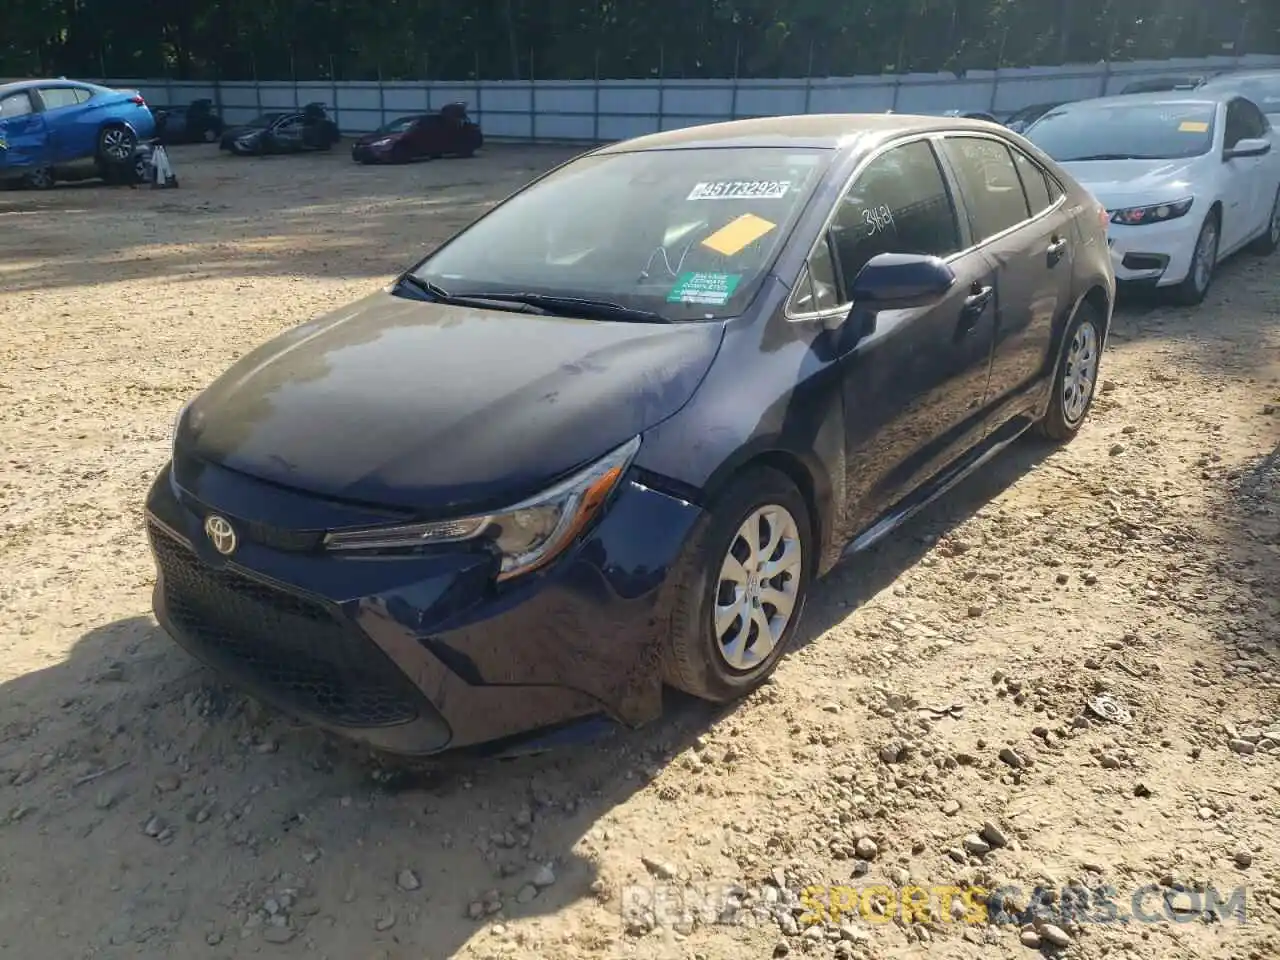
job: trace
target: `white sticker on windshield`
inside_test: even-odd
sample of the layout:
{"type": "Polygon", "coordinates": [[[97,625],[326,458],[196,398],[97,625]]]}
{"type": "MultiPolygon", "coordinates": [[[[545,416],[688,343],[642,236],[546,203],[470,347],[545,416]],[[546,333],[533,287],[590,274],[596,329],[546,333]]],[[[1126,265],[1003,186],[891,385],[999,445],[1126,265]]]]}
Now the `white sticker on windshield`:
{"type": "Polygon", "coordinates": [[[743,199],[780,199],[786,196],[792,185],[790,181],[744,180],[746,181],[717,181],[696,183],[686,200],[743,199]]]}

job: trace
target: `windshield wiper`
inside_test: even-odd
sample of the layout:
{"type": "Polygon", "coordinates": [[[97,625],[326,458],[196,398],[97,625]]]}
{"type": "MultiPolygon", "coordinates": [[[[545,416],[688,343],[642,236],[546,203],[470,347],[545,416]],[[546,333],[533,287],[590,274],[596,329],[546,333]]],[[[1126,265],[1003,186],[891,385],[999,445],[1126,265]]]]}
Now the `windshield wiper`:
{"type": "Polygon", "coordinates": [[[665,324],[674,322],[658,312],[630,307],[615,302],[597,299],[529,293],[510,294],[481,292],[466,295],[470,298],[502,302],[525,304],[538,309],[563,315],[597,319],[614,319],[626,321],[665,324]]]}
{"type": "Polygon", "coordinates": [[[475,307],[545,315],[549,312],[535,304],[504,297],[473,295],[454,295],[432,281],[426,280],[411,273],[405,273],[399,281],[439,302],[450,305],[475,307]]]}
{"type": "Polygon", "coordinates": [[[1123,154],[1101,154],[1073,157],[1061,162],[1111,161],[1134,160],[1153,160],[1166,159],[1161,157],[1143,155],[1123,154]]]}

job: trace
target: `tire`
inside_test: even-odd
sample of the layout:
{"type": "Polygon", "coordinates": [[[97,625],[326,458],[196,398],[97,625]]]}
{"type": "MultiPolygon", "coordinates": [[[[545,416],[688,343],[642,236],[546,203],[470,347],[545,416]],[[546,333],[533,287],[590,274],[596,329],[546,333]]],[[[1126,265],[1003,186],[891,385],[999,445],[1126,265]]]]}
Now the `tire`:
{"type": "Polygon", "coordinates": [[[1280,189],[1278,189],[1272,208],[1267,231],[1251,245],[1251,251],[1264,256],[1272,254],[1280,247],[1280,189]]]}
{"type": "Polygon", "coordinates": [[[1220,243],[1220,230],[1221,220],[1218,211],[1213,210],[1206,218],[1197,237],[1196,244],[1186,278],[1171,290],[1171,298],[1175,303],[1185,306],[1196,306],[1202,303],[1206,297],[1215,277],[1220,243]],[[1198,269],[1202,256],[1208,258],[1204,270],[1198,269]],[[1208,249],[1201,249],[1207,244],[1211,249],[1211,255],[1208,249]]]}
{"type": "Polygon", "coordinates": [[[674,595],[670,628],[663,653],[663,679],[673,687],[704,700],[725,704],[747,695],[766,680],[788,648],[800,619],[816,559],[813,547],[809,508],[797,488],[785,475],[768,468],[754,468],[734,480],[696,530],[672,576],[674,595]],[[782,551],[799,551],[799,562],[777,577],[772,585],[792,599],[790,616],[778,625],[773,647],[752,655],[762,635],[759,614],[768,622],[770,609],[779,612],[756,592],[771,585],[758,579],[758,571],[747,555],[744,527],[766,533],[771,527],[758,519],[771,516],[784,533],[774,557],[786,557],[782,551]],[[735,587],[731,580],[721,580],[731,554],[751,579],[735,587]],[[732,664],[721,643],[721,637],[740,637],[740,655],[732,664]],[[736,613],[727,613],[717,631],[716,610],[718,602],[736,597],[736,613]]]}
{"type": "Polygon", "coordinates": [[[27,188],[34,190],[47,190],[52,189],[56,182],[56,177],[53,168],[48,166],[40,166],[24,176],[22,181],[27,188]]]}
{"type": "Polygon", "coordinates": [[[116,164],[128,163],[136,150],[137,137],[129,128],[119,124],[110,124],[101,130],[98,137],[96,155],[103,163],[116,164]]]}
{"type": "Polygon", "coordinates": [[[1095,395],[1100,367],[1103,331],[1103,320],[1096,308],[1087,302],[1081,302],[1065,333],[1062,353],[1052,381],[1052,393],[1046,414],[1036,425],[1036,433],[1043,439],[1059,443],[1066,443],[1075,437],[1087,416],[1095,395]]]}

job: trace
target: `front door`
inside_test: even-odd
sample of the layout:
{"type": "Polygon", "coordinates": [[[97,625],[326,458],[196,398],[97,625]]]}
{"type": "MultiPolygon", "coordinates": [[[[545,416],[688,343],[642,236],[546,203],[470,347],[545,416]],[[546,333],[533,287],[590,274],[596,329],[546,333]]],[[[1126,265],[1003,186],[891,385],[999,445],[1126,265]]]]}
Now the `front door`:
{"type": "Polygon", "coordinates": [[[46,126],[31,97],[26,91],[19,91],[0,98],[0,171],[11,175],[17,172],[24,172],[49,163],[46,126]]]}
{"type": "Polygon", "coordinates": [[[986,404],[991,414],[989,425],[1001,424],[1038,405],[1045,379],[1054,370],[1054,330],[1064,322],[1072,306],[1073,231],[1062,190],[1031,157],[995,138],[952,136],[942,142],[943,155],[953,171],[969,210],[972,235],[995,265],[999,275],[994,354],[986,404]]]}
{"type": "Polygon", "coordinates": [[[856,275],[871,258],[882,253],[926,254],[948,259],[958,279],[949,293],[936,303],[922,308],[873,312],[852,302],[848,319],[835,334],[853,346],[841,351],[846,439],[847,530],[841,531],[849,539],[980,441],[984,427],[983,405],[995,328],[995,271],[981,252],[958,253],[967,246],[948,187],[931,141],[921,138],[891,148],[870,161],[839,202],[829,234],[830,267],[819,264],[828,246],[820,246],[809,273],[833,273],[840,292],[849,290],[856,275]]]}
{"type": "MultiPolygon", "coordinates": [[[[1271,157],[1238,157],[1224,161],[1228,168],[1226,207],[1222,223],[1221,246],[1222,255],[1231,252],[1258,234],[1269,219],[1274,197],[1268,192],[1264,202],[1263,185],[1271,157]]],[[[1260,110],[1249,101],[1236,97],[1227,104],[1223,147],[1224,153],[1246,139],[1270,139],[1268,124],[1260,110]]]]}

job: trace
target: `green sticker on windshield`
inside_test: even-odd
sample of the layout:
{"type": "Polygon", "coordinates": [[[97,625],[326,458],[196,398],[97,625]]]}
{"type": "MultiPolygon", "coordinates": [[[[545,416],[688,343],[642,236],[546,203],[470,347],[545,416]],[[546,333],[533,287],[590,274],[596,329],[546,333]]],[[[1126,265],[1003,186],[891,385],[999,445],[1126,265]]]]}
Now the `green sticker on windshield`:
{"type": "Polygon", "coordinates": [[[686,272],[681,274],[667,298],[667,302],[692,304],[723,305],[729,300],[741,279],[741,275],[716,273],[686,272]]]}

